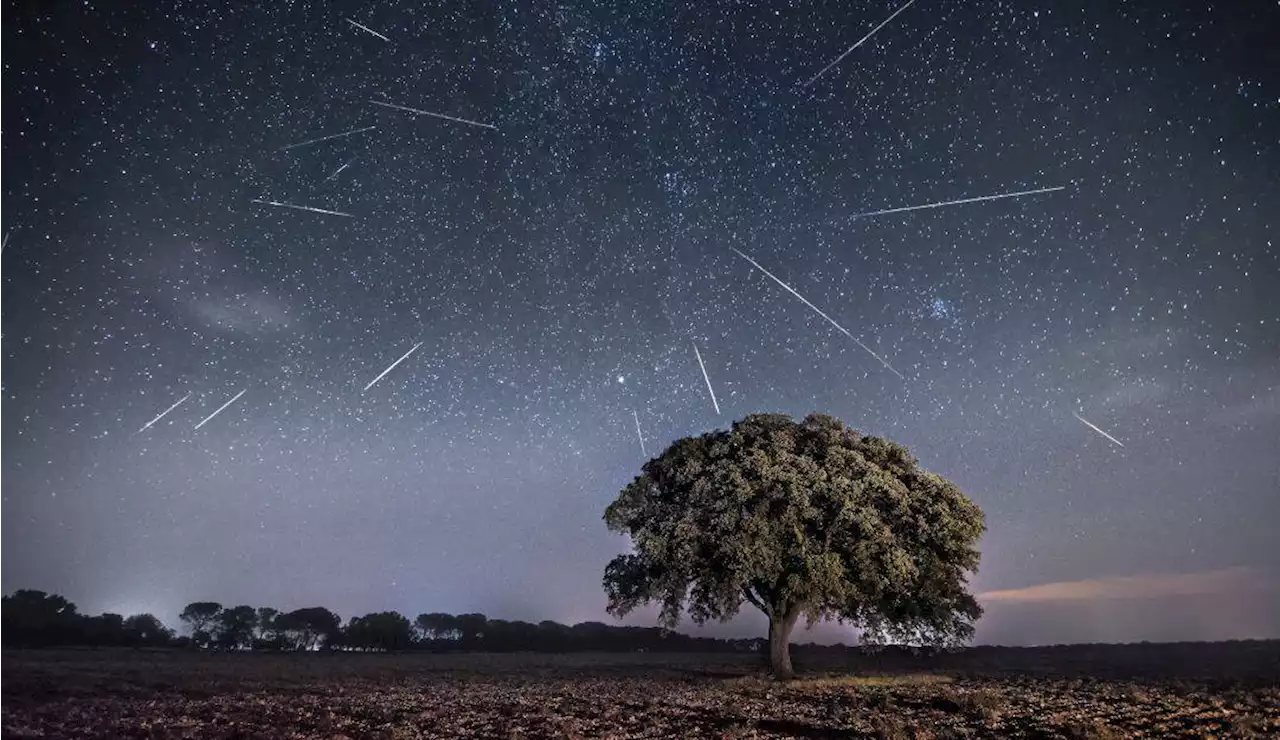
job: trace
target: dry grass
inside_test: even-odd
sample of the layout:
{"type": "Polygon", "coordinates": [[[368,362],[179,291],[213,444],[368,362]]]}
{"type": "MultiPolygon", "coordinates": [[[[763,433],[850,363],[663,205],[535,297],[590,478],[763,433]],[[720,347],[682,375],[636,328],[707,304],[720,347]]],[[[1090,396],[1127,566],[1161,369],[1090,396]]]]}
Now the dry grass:
{"type": "Polygon", "coordinates": [[[891,715],[876,715],[873,719],[871,725],[871,735],[878,740],[910,740],[915,737],[912,727],[898,717],[891,715]]]}
{"type": "Polygon", "coordinates": [[[1128,686],[1125,692],[1125,698],[1133,703],[1144,704],[1151,701],[1151,695],[1149,691],[1142,687],[1137,685],[1128,686]]]}
{"type": "Polygon", "coordinates": [[[994,723],[1000,718],[1000,710],[1005,706],[1005,699],[993,689],[971,688],[966,690],[939,690],[935,695],[933,701],[935,706],[946,712],[963,714],[987,725],[994,723]]]}
{"type": "Polygon", "coordinates": [[[1064,734],[1067,740],[1123,740],[1124,734],[1105,723],[1095,719],[1072,720],[1065,725],[1064,734]]]}
{"type": "Polygon", "coordinates": [[[796,678],[785,682],[762,676],[741,676],[725,680],[726,685],[736,687],[750,687],[779,686],[799,691],[857,688],[870,688],[896,686],[936,685],[949,683],[955,680],[951,676],[936,674],[904,674],[900,675],[830,675],[796,678]]]}
{"type": "MultiPolygon", "coordinates": [[[[1269,734],[1268,723],[1262,716],[1254,714],[1241,714],[1229,718],[1226,724],[1228,733],[1238,738],[1256,738],[1273,737],[1274,735],[1269,734]]],[[[1270,727],[1274,730],[1274,722],[1270,727]]]]}
{"type": "Polygon", "coordinates": [[[3,736],[17,738],[293,738],[414,740],[420,738],[603,738],[866,738],[938,740],[989,737],[1097,740],[1178,737],[1256,738],[1280,736],[1280,693],[1273,686],[1224,688],[1210,684],[1063,679],[1037,675],[975,676],[905,673],[826,675],[780,683],[759,676],[753,656],[472,656],[386,655],[380,656],[146,655],[103,652],[74,655],[45,654],[5,655],[3,666],[3,736]]]}

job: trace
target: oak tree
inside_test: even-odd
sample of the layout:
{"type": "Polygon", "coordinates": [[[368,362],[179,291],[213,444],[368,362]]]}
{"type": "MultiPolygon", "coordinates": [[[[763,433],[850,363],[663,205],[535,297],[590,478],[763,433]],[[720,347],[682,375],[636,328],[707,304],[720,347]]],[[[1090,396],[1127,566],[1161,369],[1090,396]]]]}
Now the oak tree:
{"type": "Polygon", "coordinates": [[[980,556],[975,546],[985,528],[982,511],[948,480],[923,470],[903,446],[855,431],[831,416],[814,414],[797,423],[783,414],[756,414],[735,423],[732,428],[678,440],[648,463],[607,509],[604,517],[610,531],[630,535],[634,552],[617,556],[606,568],[604,582],[610,613],[619,617],[644,604],[657,602],[663,627],[673,628],[685,610],[696,623],[733,618],[745,602],[761,610],[769,619],[770,662],[775,676],[792,677],[788,637],[802,615],[810,624],[830,618],[860,629],[864,643],[894,639],[938,645],[959,644],[969,640],[982,609],[967,589],[967,574],[976,571],[980,556]]]}
{"type": "Polygon", "coordinates": [[[222,611],[222,605],[216,602],[194,602],[187,605],[179,615],[179,619],[190,627],[192,634],[192,643],[198,647],[207,646],[212,640],[214,636],[210,631],[217,626],[218,618],[222,611]]]}

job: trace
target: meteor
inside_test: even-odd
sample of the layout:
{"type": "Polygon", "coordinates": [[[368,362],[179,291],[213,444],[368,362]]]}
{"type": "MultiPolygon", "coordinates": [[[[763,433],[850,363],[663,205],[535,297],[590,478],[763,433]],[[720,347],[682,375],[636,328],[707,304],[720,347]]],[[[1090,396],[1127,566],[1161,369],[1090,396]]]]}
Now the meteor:
{"type": "Polygon", "coordinates": [[[730,247],[733,251],[745,259],[817,313],[838,330],[856,343],[889,370],[901,379],[905,380],[904,376],[879,355],[815,305],[809,301],[796,291],[771,273],[750,257],[735,248],[730,247]]]}
{"type": "Polygon", "coordinates": [[[1026,196],[1064,190],[1066,186],[1053,187],[969,198],[912,206],[881,210],[877,211],[855,214],[852,218],[857,218],[941,207],[945,206],[1026,196]]]}
{"type": "Polygon", "coordinates": [[[642,452],[642,456],[647,457],[647,453],[645,449],[645,445],[638,416],[638,412],[633,408],[633,415],[635,419],[635,423],[636,429],[642,452]]]}
{"type": "Polygon", "coordinates": [[[451,116],[384,102],[373,100],[369,100],[370,103],[392,109],[404,111],[420,115],[425,115],[442,119],[493,130],[497,130],[496,126],[489,124],[451,116]]]}
{"type": "Polygon", "coordinates": [[[381,39],[386,42],[392,41],[384,35],[351,19],[346,19],[348,23],[355,27],[381,39]]]}
{"type": "Polygon", "coordinates": [[[712,401],[717,415],[721,413],[715,394],[702,358],[695,342],[693,347],[712,401]]]}
{"type": "Polygon", "coordinates": [[[812,78],[802,85],[804,88],[810,86],[829,70],[836,65],[891,21],[899,14],[912,4],[916,0],[909,0],[907,2],[848,49],[820,71],[812,78]]]}
{"type": "Polygon", "coordinates": [[[364,387],[363,391],[366,391],[380,380],[399,364],[407,358],[423,344],[421,341],[389,366],[380,374],[364,387]]]}
{"type": "Polygon", "coordinates": [[[323,136],[283,147],[280,151],[285,151],[296,148],[323,141],[350,136],[378,128],[375,126],[369,126],[340,133],[323,136]]]}
{"type": "Polygon", "coordinates": [[[215,417],[241,397],[246,391],[247,389],[241,391],[194,427],[195,431],[199,429],[209,421],[215,417]]]}
{"type": "Polygon", "coordinates": [[[299,210],[324,214],[353,218],[352,214],[317,208],[259,199],[253,199],[252,202],[262,204],[299,210]]]}
{"type": "Polygon", "coordinates": [[[139,429],[135,434],[143,432],[159,421],[187,400],[192,394],[190,392],[169,407],[139,429]]]}
{"type": "Polygon", "coordinates": [[[335,179],[339,174],[350,166],[354,160],[354,159],[343,164],[339,168],[326,178],[326,181],[335,179]]]}
{"type": "Polygon", "coordinates": [[[1082,417],[1077,413],[1073,411],[1073,416],[1084,424],[1110,441],[1122,448],[1126,447],[1120,441],[1103,430],[1082,417]]]}

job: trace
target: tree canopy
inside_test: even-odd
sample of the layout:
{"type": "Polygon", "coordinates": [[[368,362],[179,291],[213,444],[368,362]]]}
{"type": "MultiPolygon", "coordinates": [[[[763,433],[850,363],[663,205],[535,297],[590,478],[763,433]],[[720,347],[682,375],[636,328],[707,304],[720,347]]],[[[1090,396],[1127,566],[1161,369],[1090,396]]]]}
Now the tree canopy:
{"type": "MultiPolygon", "coordinates": [[[[3,598],[3,633],[8,644],[53,645],[66,643],[68,635],[74,634],[79,615],[75,604],[59,595],[31,589],[23,589],[3,598]]],[[[105,622],[114,622],[109,616],[105,622]]]]}
{"type": "Polygon", "coordinates": [[[774,673],[787,678],[792,672],[788,648],[790,632],[801,615],[812,623],[831,618],[860,628],[864,641],[902,640],[947,645],[966,643],[982,610],[967,588],[967,574],[976,571],[980,555],[975,546],[985,528],[982,511],[945,478],[922,470],[904,446],[855,431],[829,415],[813,414],[798,423],[783,414],[756,414],[737,422],[729,429],[681,439],[643,466],[642,471],[607,509],[604,517],[610,531],[630,535],[635,552],[614,557],[603,578],[611,615],[621,616],[644,604],[658,603],[662,625],[673,628],[685,610],[695,622],[731,619],[746,602],[760,609],[770,620],[770,654],[774,673]]]}
{"type": "Polygon", "coordinates": [[[122,625],[126,644],[141,646],[162,646],[167,645],[173,640],[173,632],[168,628],[156,617],[150,614],[137,614],[124,619],[122,625]]]}
{"type": "Polygon", "coordinates": [[[232,649],[251,647],[257,629],[258,619],[257,611],[254,607],[246,605],[224,608],[217,616],[218,636],[218,642],[221,647],[232,649]]]}
{"type": "Polygon", "coordinates": [[[341,617],[326,608],[317,606],[299,609],[280,615],[276,618],[276,629],[281,631],[292,646],[296,649],[308,650],[317,649],[329,642],[333,641],[339,636],[341,625],[341,617]]]}
{"type": "Polygon", "coordinates": [[[126,618],[119,614],[106,613],[96,616],[83,615],[78,612],[75,604],[61,596],[24,588],[0,600],[0,633],[5,647],[45,647],[65,645],[112,645],[142,647],[168,645],[174,635],[157,618],[149,614],[138,614],[126,618]]]}
{"type": "Polygon", "coordinates": [[[192,631],[192,639],[199,645],[207,644],[212,638],[210,630],[217,626],[217,622],[222,610],[221,604],[216,602],[194,602],[187,605],[179,615],[179,619],[188,625],[192,631]]]}
{"type": "Polygon", "coordinates": [[[370,649],[393,650],[405,650],[412,646],[414,639],[413,627],[409,619],[396,612],[390,611],[369,614],[363,617],[352,618],[345,631],[344,638],[345,644],[351,647],[370,649]]]}

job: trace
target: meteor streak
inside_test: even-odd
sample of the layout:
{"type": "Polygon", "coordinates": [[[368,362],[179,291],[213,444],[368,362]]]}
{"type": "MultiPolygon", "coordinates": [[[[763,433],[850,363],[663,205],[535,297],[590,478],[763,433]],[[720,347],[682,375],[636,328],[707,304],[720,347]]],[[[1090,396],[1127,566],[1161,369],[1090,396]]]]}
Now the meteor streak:
{"type": "Polygon", "coordinates": [[[899,14],[912,4],[916,0],[909,0],[892,14],[824,68],[808,81],[803,84],[803,88],[811,85],[816,81],[824,74],[841,61],[891,21],[899,14]]]}
{"type": "Polygon", "coordinates": [[[1122,448],[1126,447],[1120,441],[1103,430],[1082,417],[1077,413],[1073,411],[1074,417],[1087,426],[1112,442],[1122,448]]]}
{"type": "Polygon", "coordinates": [[[377,126],[369,126],[335,134],[323,136],[283,147],[280,151],[285,151],[296,148],[319,142],[353,135],[375,129],[377,126]]]}
{"type": "Polygon", "coordinates": [[[856,214],[852,218],[865,217],[940,207],[952,205],[1026,196],[1064,190],[1066,186],[1053,187],[969,198],[912,206],[896,208],[856,214]]]}
{"type": "Polygon", "coordinates": [[[813,310],[843,334],[851,339],[889,370],[901,379],[905,380],[904,376],[879,355],[815,305],[809,301],[796,291],[771,273],[750,257],[735,248],[730,247],[733,251],[745,259],[813,310]]]}
{"type": "Polygon", "coordinates": [[[262,204],[324,214],[353,218],[352,214],[323,209],[280,202],[257,199],[253,199],[252,202],[262,204]]]}
{"type": "Polygon", "coordinates": [[[335,171],[331,175],[326,178],[326,181],[331,180],[335,178],[343,171],[349,167],[354,160],[354,159],[347,162],[342,165],[335,171]]]}
{"type": "Polygon", "coordinates": [[[384,35],[351,19],[346,19],[348,23],[355,27],[381,39],[386,42],[392,41],[384,35]]]}
{"type": "Polygon", "coordinates": [[[159,421],[187,400],[192,394],[190,392],[180,399],[143,426],[135,434],[143,432],[159,421]]]}
{"type": "Polygon", "coordinates": [[[717,415],[721,413],[715,394],[702,358],[695,342],[693,347],[712,401],[717,415]]]}
{"type": "Polygon", "coordinates": [[[389,366],[380,374],[364,387],[363,391],[366,391],[380,380],[393,369],[421,346],[423,342],[419,342],[407,352],[389,366]]]}
{"type": "Polygon", "coordinates": [[[195,430],[199,430],[202,426],[215,417],[241,397],[246,391],[247,389],[241,391],[194,427],[195,430]]]}
{"type": "Polygon", "coordinates": [[[645,449],[645,445],[638,416],[638,412],[633,408],[633,415],[635,419],[635,423],[636,429],[642,452],[642,456],[647,457],[647,453],[645,449]]]}
{"type": "Polygon", "coordinates": [[[493,130],[497,130],[496,126],[489,124],[451,116],[384,102],[373,100],[369,100],[370,103],[392,109],[399,110],[421,115],[425,115],[442,119],[493,130]]]}

